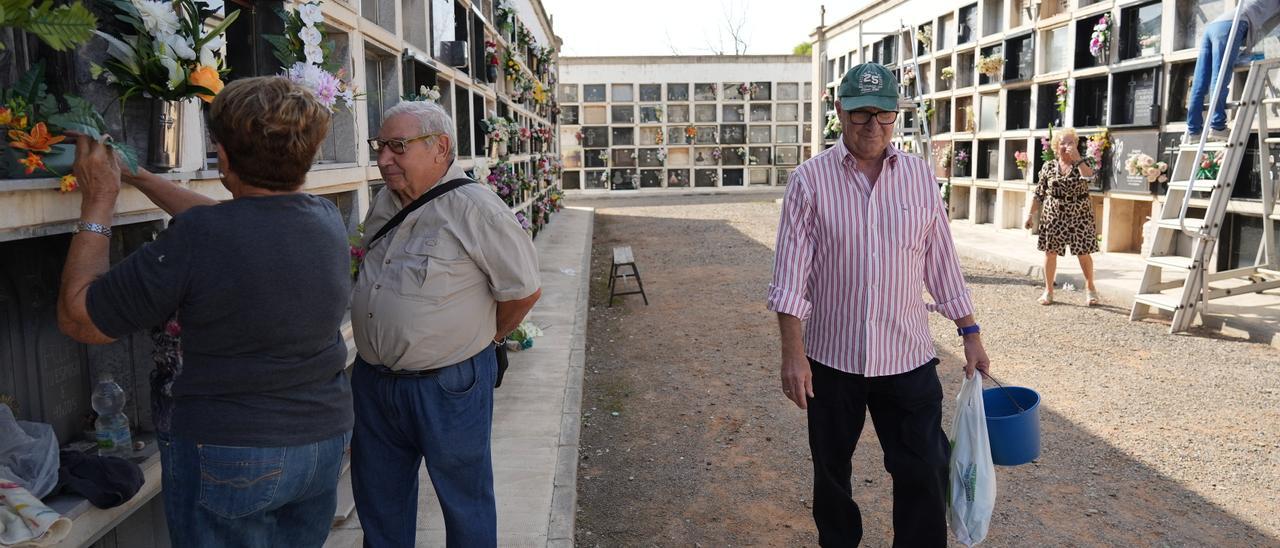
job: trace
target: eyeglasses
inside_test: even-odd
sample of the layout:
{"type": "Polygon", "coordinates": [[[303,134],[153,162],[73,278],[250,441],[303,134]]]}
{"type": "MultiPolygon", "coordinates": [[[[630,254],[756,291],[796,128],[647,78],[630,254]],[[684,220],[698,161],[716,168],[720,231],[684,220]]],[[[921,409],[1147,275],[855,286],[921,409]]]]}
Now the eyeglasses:
{"type": "Polygon", "coordinates": [[[894,124],[898,116],[898,111],[883,111],[875,112],[855,110],[848,113],[850,123],[861,125],[866,124],[874,117],[879,124],[884,125],[894,124]]]}
{"type": "Polygon", "coordinates": [[[430,133],[407,139],[386,139],[372,138],[368,139],[368,143],[371,149],[374,153],[380,153],[384,147],[389,149],[395,154],[403,154],[408,144],[419,141],[443,135],[439,133],[430,133]]]}

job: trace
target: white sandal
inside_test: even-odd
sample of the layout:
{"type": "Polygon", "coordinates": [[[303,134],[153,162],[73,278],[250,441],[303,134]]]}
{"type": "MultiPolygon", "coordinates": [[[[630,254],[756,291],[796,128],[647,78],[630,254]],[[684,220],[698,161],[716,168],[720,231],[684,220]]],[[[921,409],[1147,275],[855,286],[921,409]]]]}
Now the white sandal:
{"type": "Polygon", "coordinates": [[[1087,290],[1085,292],[1085,306],[1094,306],[1100,303],[1100,297],[1097,291],[1087,290]]]}
{"type": "Polygon", "coordinates": [[[1052,292],[1046,290],[1041,295],[1038,300],[1039,304],[1044,305],[1051,305],[1054,301],[1052,292]]]}

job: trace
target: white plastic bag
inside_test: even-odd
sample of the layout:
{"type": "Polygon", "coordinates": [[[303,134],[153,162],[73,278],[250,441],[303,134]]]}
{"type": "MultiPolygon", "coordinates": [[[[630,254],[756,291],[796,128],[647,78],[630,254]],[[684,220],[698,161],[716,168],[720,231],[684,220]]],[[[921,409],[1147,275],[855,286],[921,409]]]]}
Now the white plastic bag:
{"type": "Polygon", "coordinates": [[[959,542],[971,547],[984,540],[987,534],[996,497],[996,480],[986,425],[981,374],[976,371],[973,378],[965,378],[957,399],[958,405],[952,428],[948,514],[951,529],[959,542]]]}
{"type": "Polygon", "coordinates": [[[58,479],[59,457],[57,440],[51,425],[47,424],[16,420],[8,405],[0,404],[0,479],[14,482],[38,498],[43,497],[51,492],[56,485],[58,479]]]}

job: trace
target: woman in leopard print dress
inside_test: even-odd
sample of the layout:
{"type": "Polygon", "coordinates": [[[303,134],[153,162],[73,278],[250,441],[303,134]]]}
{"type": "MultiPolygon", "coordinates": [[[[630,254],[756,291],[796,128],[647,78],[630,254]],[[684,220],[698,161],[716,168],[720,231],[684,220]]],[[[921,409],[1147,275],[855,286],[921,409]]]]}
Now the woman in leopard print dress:
{"type": "Polygon", "coordinates": [[[1037,248],[1045,253],[1045,289],[1039,301],[1042,305],[1052,304],[1057,257],[1065,254],[1068,247],[1077,257],[1086,281],[1085,305],[1090,307],[1099,301],[1094,280],[1092,253],[1098,252],[1097,232],[1093,209],[1087,187],[1097,174],[1082,159],[1078,149],[1078,138],[1073,128],[1063,128],[1053,135],[1051,145],[1057,157],[1043,166],[1039,173],[1029,216],[1025,224],[1030,229],[1032,216],[1037,209],[1042,212],[1037,248]]]}

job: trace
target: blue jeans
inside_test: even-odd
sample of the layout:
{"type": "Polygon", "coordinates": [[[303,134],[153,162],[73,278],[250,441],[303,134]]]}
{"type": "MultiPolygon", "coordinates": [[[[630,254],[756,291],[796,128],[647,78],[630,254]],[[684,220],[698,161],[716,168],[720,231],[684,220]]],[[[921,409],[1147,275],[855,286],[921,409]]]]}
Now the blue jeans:
{"type": "Polygon", "coordinates": [[[492,345],[470,359],[444,368],[429,376],[393,376],[358,358],[351,378],[355,417],[352,445],[352,476],[354,495],[366,547],[415,547],[420,466],[425,456],[427,470],[441,505],[448,547],[496,547],[497,526],[490,441],[497,362],[492,345]]]}
{"type": "Polygon", "coordinates": [[[300,446],[263,448],[222,446],[190,442],[171,435],[161,437],[160,444],[163,472],[163,497],[171,545],[185,547],[321,547],[329,534],[336,507],[336,489],[344,452],[350,439],[349,432],[323,441],[300,446]]]}
{"type": "MultiPolygon", "coordinates": [[[[1232,21],[1219,21],[1206,26],[1201,42],[1199,54],[1194,70],[1187,115],[1188,134],[1197,135],[1203,131],[1204,123],[1202,110],[1210,93],[1211,84],[1219,88],[1218,100],[1212,110],[1213,114],[1210,124],[1214,130],[1224,130],[1226,126],[1226,88],[1232,74],[1230,67],[1226,77],[1222,83],[1216,82],[1220,68],[1224,62],[1229,34],[1231,29],[1232,21]]],[[[1238,25],[1235,43],[1237,50],[1229,59],[1232,67],[1238,61],[1249,30],[1247,21],[1241,20],[1238,25]]]]}

